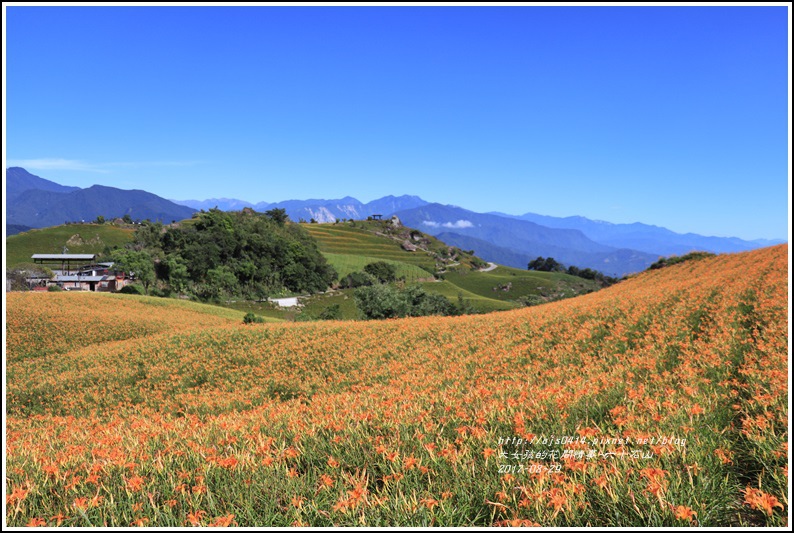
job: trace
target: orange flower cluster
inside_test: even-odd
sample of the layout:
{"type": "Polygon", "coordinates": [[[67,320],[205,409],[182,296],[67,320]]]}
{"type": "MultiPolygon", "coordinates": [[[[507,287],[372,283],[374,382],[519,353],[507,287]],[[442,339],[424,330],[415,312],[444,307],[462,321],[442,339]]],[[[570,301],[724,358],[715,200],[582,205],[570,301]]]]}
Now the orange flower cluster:
{"type": "Polygon", "coordinates": [[[770,526],[785,526],[788,436],[788,251],[785,245],[747,253],[718,256],[645,272],[596,293],[531,308],[479,316],[429,317],[383,321],[265,324],[253,326],[169,301],[90,294],[8,294],[7,318],[6,520],[9,525],[282,526],[409,525],[680,526],[682,521],[710,527],[760,519],[770,526]],[[723,502],[742,500],[740,474],[757,476],[743,493],[746,505],[737,512],[723,502]]]}

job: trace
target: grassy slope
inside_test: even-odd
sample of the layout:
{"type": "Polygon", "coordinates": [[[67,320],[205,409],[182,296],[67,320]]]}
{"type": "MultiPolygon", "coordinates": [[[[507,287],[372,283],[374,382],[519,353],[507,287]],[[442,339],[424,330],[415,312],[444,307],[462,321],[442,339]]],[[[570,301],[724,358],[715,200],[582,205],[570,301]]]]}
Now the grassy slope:
{"type": "Polygon", "coordinates": [[[323,252],[329,263],[334,267],[338,274],[340,279],[355,271],[362,271],[366,265],[378,261],[383,261],[396,266],[396,274],[398,278],[404,277],[406,281],[411,282],[432,278],[431,274],[425,270],[415,265],[406,262],[370,256],[353,254],[343,254],[323,252]]]}
{"type": "MultiPolygon", "coordinates": [[[[427,290],[439,293],[456,302],[459,293],[480,312],[510,309],[517,307],[516,300],[524,296],[536,296],[549,299],[594,291],[598,287],[594,282],[563,274],[523,271],[518,269],[501,266],[491,272],[477,272],[464,264],[453,268],[444,274],[445,281],[438,283],[421,283],[427,290]],[[509,291],[494,290],[509,283],[513,284],[509,291]]],[[[433,256],[425,252],[408,252],[402,249],[399,242],[373,233],[381,229],[381,222],[357,222],[357,228],[344,224],[307,224],[303,226],[316,238],[320,249],[343,276],[353,270],[360,270],[368,261],[385,260],[395,264],[416,265],[432,271],[435,264],[433,256]]],[[[404,268],[400,271],[411,281],[422,274],[418,271],[404,268]]],[[[445,249],[445,245],[430,236],[430,248],[436,250],[445,249]]],[[[355,318],[353,314],[344,318],[355,318]]]]}
{"type": "MultiPolygon", "coordinates": [[[[445,273],[446,281],[439,283],[423,283],[426,289],[439,293],[456,302],[459,293],[480,312],[486,312],[516,308],[514,300],[527,295],[551,296],[587,292],[595,289],[595,283],[566,275],[531,272],[504,267],[486,273],[473,271],[468,268],[464,257],[464,264],[445,273]],[[505,292],[493,288],[512,282],[512,290],[505,292]]],[[[358,221],[355,228],[345,224],[305,224],[301,225],[318,241],[319,248],[342,277],[374,261],[386,261],[397,266],[398,276],[404,276],[408,282],[416,282],[431,277],[436,268],[434,255],[425,251],[409,252],[402,249],[399,241],[373,233],[384,230],[384,223],[358,221]]],[[[7,238],[7,266],[28,262],[32,253],[62,253],[63,246],[67,245],[70,253],[101,253],[106,246],[122,245],[131,239],[133,230],[110,225],[78,224],[31,231],[7,238]],[[66,244],[75,234],[85,240],[95,240],[89,245],[66,244]]],[[[325,305],[340,304],[344,319],[353,319],[358,316],[348,291],[342,295],[318,296],[306,301],[307,311],[317,314],[325,305]]],[[[228,308],[252,312],[273,319],[290,319],[296,314],[295,310],[277,310],[267,305],[237,302],[223,305],[228,308]]],[[[425,236],[429,242],[428,248],[436,252],[445,251],[447,245],[430,236],[425,236]]],[[[188,219],[182,223],[193,223],[188,219]]]]}
{"type": "Polygon", "coordinates": [[[459,295],[479,312],[486,312],[498,311],[517,308],[519,305],[512,302],[502,301],[475,293],[468,290],[447,280],[435,282],[424,282],[419,284],[428,292],[434,292],[443,295],[453,302],[457,304],[459,295]]]}
{"type": "MultiPolygon", "coordinates": [[[[784,525],[787,512],[787,296],[787,246],[727,255],[648,272],[600,292],[543,306],[483,316],[408,319],[377,322],[255,325],[225,324],[219,317],[175,314],[145,307],[140,299],[98,300],[95,295],[9,295],[8,337],[62,337],[74,341],[67,351],[33,359],[24,343],[9,343],[7,377],[7,492],[27,490],[21,505],[9,504],[8,524],[18,527],[38,517],[50,525],[62,513],[65,526],[101,524],[126,526],[144,517],[150,526],[182,526],[194,520],[205,525],[230,515],[238,525],[388,525],[485,526],[514,523],[550,526],[670,526],[784,525]],[[610,458],[617,445],[588,443],[599,455],[583,461],[536,461],[542,467],[560,465],[560,474],[500,473],[497,464],[530,465],[527,461],[499,460],[497,451],[514,452],[501,438],[539,436],[581,436],[686,439],[686,445],[639,445],[647,459],[610,458]],[[89,320],[117,322],[122,318],[145,333],[121,341],[92,339],[101,329],[60,328],[89,320]],[[153,318],[168,326],[153,336],[144,332],[153,318]],[[79,501],[103,497],[80,513],[79,501]],[[685,510],[695,511],[694,520],[678,516],[685,510]]],[[[536,445],[532,451],[563,450],[561,445],[536,445]]]]}
{"type": "Polygon", "coordinates": [[[445,274],[445,279],[456,286],[463,288],[482,297],[504,301],[515,300],[523,296],[568,296],[596,290],[597,286],[595,282],[566,274],[529,271],[504,266],[500,266],[493,270],[486,272],[476,272],[456,271],[445,274]],[[498,289],[500,285],[504,287],[511,283],[511,287],[508,291],[498,289]]]}
{"type": "Polygon", "coordinates": [[[417,266],[431,273],[435,270],[435,262],[432,256],[425,252],[408,252],[402,249],[398,242],[376,235],[362,227],[370,227],[363,222],[357,222],[358,227],[351,227],[346,224],[304,224],[303,226],[312,236],[318,240],[320,251],[334,254],[357,255],[375,258],[379,260],[391,260],[417,266]]]}
{"type": "Polygon", "coordinates": [[[72,224],[32,230],[12,236],[7,237],[6,243],[7,249],[6,268],[23,263],[32,263],[31,256],[36,253],[58,254],[63,252],[64,245],[68,248],[68,253],[77,254],[83,254],[90,253],[101,254],[105,247],[121,246],[132,239],[133,230],[107,224],[103,225],[91,224],[72,224]],[[77,244],[76,234],[85,244],[77,244]]]}
{"type": "Polygon", "coordinates": [[[16,310],[16,323],[7,330],[6,350],[15,357],[36,358],[69,351],[79,347],[191,329],[242,323],[244,313],[230,309],[193,302],[144,296],[76,291],[66,292],[16,292],[7,294],[8,307],[16,310]]]}

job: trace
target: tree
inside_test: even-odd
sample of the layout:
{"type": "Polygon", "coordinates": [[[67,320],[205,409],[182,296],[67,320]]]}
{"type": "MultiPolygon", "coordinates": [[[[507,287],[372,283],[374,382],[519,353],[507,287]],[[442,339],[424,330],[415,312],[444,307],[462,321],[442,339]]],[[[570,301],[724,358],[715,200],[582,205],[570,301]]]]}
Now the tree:
{"type": "Polygon", "coordinates": [[[388,285],[380,284],[376,284],[371,286],[361,287],[355,290],[354,297],[359,311],[363,318],[368,319],[382,319],[404,317],[408,315],[408,308],[406,300],[399,293],[396,289],[388,285]]]}
{"type": "Polygon", "coordinates": [[[558,262],[551,257],[545,258],[539,256],[534,260],[533,260],[528,263],[528,270],[544,271],[549,272],[560,272],[564,271],[564,265],[558,262]]]}
{"type": "Polygon", "coordinates": [[[357,271],[349,274],[340,281],[340,288],[353,288],[372,285],[378,281],[375,277],[368,273],[357,271]]]}
{"type": "Polygon", "coordinates": [[[105,217],[101,215],[98,215],[95,220],[95,223],[101,225],[105,223],[105,217]]]}
{"type": "Polygon", "coordinates": [[[539,256],[537,258],[529,262],[528,265],[527,269],[530,270],[541,270],[544,264],[544,258],[539,256]]]}
{"type": "Polygon", "coordinates": [[[284,226],[289,219],[285,209],[283,208],[274,208],[264,212],[265,216],[269,218],[278,224],[284,226]]]}
{"type": "Polygon", "coordinates": [[[133,220],[129,213],[127,213],[122,217],[122,221],[126,224],[132,224],[133,222],[133,220]]]}
{"type": "Polygon", "coordinates": [[[207,272],[206,283],[206,292],[210,299],[217,299],[224,294],[236,294],[238,287],[238,282],[232,270],[227,265],[222,265],[207,272]]]}
{"type": "Polygon", "coordinates": [[[388,283],[396,281],[396,267],[392,264],[382,261],[377,261],[366,265],[363,270],[377,279],[380,283],[388,283]]]}
{"type": "Polygon", "coordinates": [[[145,223],[135,232],[135,241],[131,248],[146,251],[156,264],[155,278],[164,282],[171,291],[182,293],[189,290],[200,298],[217,299],[224,294],[260,299],[276,293],[314,293],[325,290],[337,277],[336,272],[318,250],[316,242],[299,224],[288,224],[284,209],[271,210],[269,215],[250,212],[225,212],[214,208],[196,215],[191,224],[165,228],[158,224],[145,223]]]}
{"type": "Polygon", "coordinates": [[[409,286],[401,290],[393,286],[385,284],[376,284],[368,287],[361,287],[355,290],[354,295],[357,306],[362,317],[366,319],[382,319],[412,316],[442,315],[447,316],[459,314],[459,309],[445,297],[436,293],[429,293],[418,285],[409,286]]]}
{"type": "Polygon", "coordinates": [[[405,288],[402,293],[407,303],[409,316],[424,316],[435,315],[448,316],[458,314],[455,305],[442,295],[437,293],[428,293],[420,285],[414,285],[405,288]]]}
{"type": "Polygon", "coordinates": [[[114,267],[130,274],[143,285],[145,293],[148,295],[149,285],[155,281],[155,272],[153,259],[150,254],[145,251],[135,251],[123,249],[113,250],[111,257],[115,263],[114,267]]]}
{"type": "Polygon", "coordinates": [[[153,223],[147,219],[141,223],[135,231],[134,236],[134,247],[138,250],[161,248],[161,239],[163,231],[163,224],[159,222],[153,223]]]}
{"type": "Polygon", "coordinates": [[[29,290],[28,280],[38,280],[34,283],[42,284],[46,284],[46,280],[52,278],[54,274],[50,269],[39,265],[28,263],[22,263],[6,270],[6,278],[14,291],[29,290]]]}
{"type": "Polygon", "coordinates": [[[264,318],[260,316],[256,315],[252,312],[249,312],[244,316],[243,321],[244,324],[259,323],[264,323],[264,318]]]}
{"type": "Polygon", "coordinates": [[[173,255],[167,259],[165,263],[167,268],[168,282],[172,290],[180,294],[184,293],[187,289],[190,279],[186,263],[182,257],[177,255],[173,255]]]}

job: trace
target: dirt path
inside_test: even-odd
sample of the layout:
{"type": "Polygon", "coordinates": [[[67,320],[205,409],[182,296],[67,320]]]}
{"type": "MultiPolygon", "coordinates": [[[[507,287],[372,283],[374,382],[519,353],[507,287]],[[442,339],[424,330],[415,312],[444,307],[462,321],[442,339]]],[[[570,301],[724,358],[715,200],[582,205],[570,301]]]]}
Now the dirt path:
{"type": "Polygon", "coordinates": [[[499,266],[495,263],[491,262],[488,262],[489,266],[485,268],[478,270],[481,272],[488,272],[493,270],[499,266]]]}

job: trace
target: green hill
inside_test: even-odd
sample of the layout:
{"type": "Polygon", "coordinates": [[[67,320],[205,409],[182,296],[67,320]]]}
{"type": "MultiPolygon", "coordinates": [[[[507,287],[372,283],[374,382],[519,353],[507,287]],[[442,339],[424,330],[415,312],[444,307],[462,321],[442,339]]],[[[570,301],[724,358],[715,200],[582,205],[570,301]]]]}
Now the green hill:
{"type": "Polygon", "coordinates": [[[598,288],[597,284],[593,281],[562,273],[554,273],[523,270],[499,265],[496,269],[487,272],[456,270],[446,274],[445,279],[454,285],[465,289],[484,298],[493,299],[505,302],[510,301],[516,301],[522,298],[536,298],[544,300],[552,300],[594,291],[598,288]]]}
{"type": "Polygon", "coordinates": [[[108,224],[92,224],[71,224],[31,230],[7,237],[6,242],[7,249],[6,262],[6,268],[25,263],[30,263],[32,255],[36,253],[62,254],[65,246],[70,254],[85,254],[89,253],[102,254],[105,247],[121,246],[130,241],[134,230],[130,227],[125,227],[108,224]]]}
{"type": "MultiPolygon", "coordinates": [[[[428,291],[439,293],[457,303],[459,295],[477,311],[482,312],[511,309],[528,304],[536,304],[594,291],[599,287],[595,282],[565,274],[530,271],[501,266],[491,271],[479,271],[486,263],[467,251],[452,247],[433,237],[405,226],[394,227],[389,221],[358,221],[344,224],[303,224],[309,232],[318,242],[318,247],[342,277],[353,271],[362,269],[367,263],[379,260],[386,261],[398,266],[398,276],[405,276],[408,282],[419,282],[428,291]],[[420,270],[437,275],[437,280],[421,279],[420,270]],[[405,242],[417,248],[408,252],[404,247],[405,242]]],[[[310,306],[316,307],[318,303],[311,301],[310,306]]]]}
{"type": "MultiPolygon", "coordinates": [[[[341,278],[375,261],[384,261],[396,266],[397,275],[409,283],[419,283],[428,291],[441,294],[457,304],[459,295],[479,313],[511,309],[591,292],[599,288],[595,282],[564,274],[529,271],[501,266],[486,272],[479,270],[487,264],[469,252],[448,245],[433,237],[405,226],[394,226],[388,221],[357,221],[339,224],[301,224],[316,241],[320,250],[341,278]]],[[[72,224],[32,230],[8,237],[6,268],[29,262],[33,253],[62,253],[65,246],[72,253],[102,253],[108,247],[120,246],[132,240],[133,228],[104,224],[72,224]]],[[[306,311],[316,317],[326,307],[336,304],[340,306],[343,319],[355,319],[357,315],[351,289],[312,297],[302,301],[306,311]]],[[[237,301],[223,305],[241,311],[249,311],[273,318],[292,319],[299,313],[296,309],[283,310],[269,304],[237,301]]]]}
{"type": "Polygon", "coordinates": [[[320,251],[324,253],[348,255],[356,255],[370,257],[376,260],[390,260],[417,266],[423,269],[432,275],[435,271],[436,262],[433,254],[425,251],[409,252],[403,249],[399,240],[387,237],[386,234],[379,235],[381,228],[379,223],[368,223],[357,221],[355,226],[344,224],[304,224],[303,227],[317,240],[320,251]]]}
{"type": "Polygon", "coordinates": [[[323,254],[337,272],[340,279],[355,271],[362,271],[366,265],[374,262],[381,261],[394,265],[396,269],[396,277],[403,278],[408,282],[423,281],[433,278],[432,274],[418,266],[405,262],[397,260],[371,256],[354,254],[341,254],[325,252],[323,254]]]}

